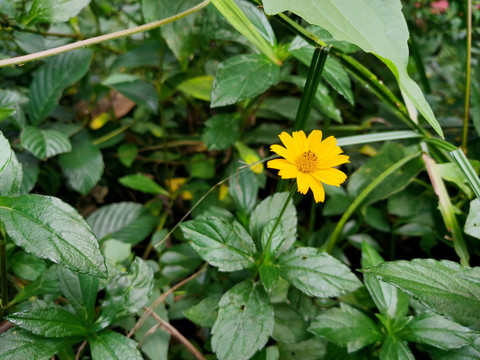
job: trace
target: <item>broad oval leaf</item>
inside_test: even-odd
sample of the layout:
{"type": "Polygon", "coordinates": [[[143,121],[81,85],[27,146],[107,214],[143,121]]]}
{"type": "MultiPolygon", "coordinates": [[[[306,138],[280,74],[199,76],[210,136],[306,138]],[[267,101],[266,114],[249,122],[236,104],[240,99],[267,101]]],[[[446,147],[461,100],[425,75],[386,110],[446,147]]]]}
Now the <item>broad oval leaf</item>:
{"type": "Polygon", "coordinates": [[[91,50],[81,49],[60,54],[53,57],[46,61],[44,65],[38,69],[30,86],[30,94],[29,111],[31,124],[36,125],[40,124],[56,107],[64,89],[69,86],[73,85],[85,75],[89,68],[93,53],[91,50]]]}
{"type": "Polygon", "coordinates": [[[68,152],[72,150],[71,144],[67,136],[55,130],[43,130],[32,126],[28,126],[21,132],[21,140],[23,146],[38,158],[44,160],[59,154],[68,152]]]}
{"type": "Polygon", "coordinates": [[[480,286],[459,276],[470,269],[450,261],[438,261],[431,259],[415,259],[411,261],[402,261],[387,262],[364,270],[365,274],[374,276],[381,280],[394,285],[406,292],[436,312],[449,317],[460,324],[475,329],[480,329],[480,319],[478,315],[480,311],[480,286]]]}
{"type": "Polygon", "coordinates": [[[61,338],[73,336],[82,336],[87,334],[87,330],[82,323],[81,319],[77,318],[76,316],[60,307],[51,307],[49,308],[42,308],[30,310],[13,314],[7,317],[8,321],[26,330],[38,335],[48,338],[61,338]]]}
{"type": "Polygon", "coordinates": [[[312,24],[318,25],[330,32],[335,39],[347,41],[356,45],[366,51],[374,54],[387,65],[398,80],[400,88],[435,130],[438,134],[443,135],[442,130],[423,94],[419,87],[408,75],[407,68],[409,52],[407,42],[409,35],[407,25],[401,10],[401,4],[399,0],[332,0],[264,0],[263,4],[267,14],[276,14],[283,11],[291,11],[312,24]]]}
{"type": "Polygon", "coordinates": [[[99,250],[98,242],[91,229],[82,217],[75,209],[58,199],[53,197],[37,195],[25,195],[16,197],[4,196],[0,197],[0,217],[8,235],[18,246],[39,257],[51,260],[52,262],[59,263],[70,269],[97,276],[106,277],[107,273],[103,257],[99,250]]]}
{"type": "Polygon", "coordinates": [[[219,64],[216,76],[213,85],[211,107],[216,107],[234,104],[239,101],[256,96],[264,92],[271,86],[276,84],[279,80],[279,66],[274,64],[267,58],[258,54],[248,54],[244,55],[237,55],[219,64]]]}
{"type": "Polygon", "coordinates": [[[281,256],[278,261],[281,276],[290,282],[301,291],[311,296],[322,297],[335,297],[355,290],[361,286],[361,283],[348,267],[333,257],[317,248],[304,247],[295,249],[281,256]]]}
{"type": "Polygon", "coordinates": [[[137,244],[146,238],[155,227],[157,220],[147,209],[140,204],[131,202],[120,202],[103,206],[88,216],[87,221],[89,223],[98,239],[102,240],[108,237],[128,243],[133,244],[137,244]]]}
{"type": "Polygon", "coordinates": [[[93,334],[89,341],[92,356],[92,360],[103,360],[107,359],[112,360],[142,360],[143,358],[137,347],[137,343],[133,340],[128,338],[120,333],[108,330],[107,330],[93,334]]]}
{"type": "Polygon", "coordinates": [[[220,271],[228,272],[240,270],[252,266],[254,262],[253,256],[255,252],[255,246],[250,236],[240,223],[219,218],[211,217],[207,218],[202,218],[186,222],[180,225],[186,239],[190,241],[192,246],[204,260],[208,261],[212,265],[218,267],[220,271]]]}
{"type": "Polygon", "coordinates": [[[0,131],[0,196],[7,195],[17,195],[21,189],[23,173],[22,171],[22,167],[19,163],[12,149],[9,142],[0,131]]]}
{"type": "Polygon", "coordinates": [[[212,330],[212,347],[219,359],[226,360],[247,360],[265,345],[273,331],[274,325],[274,315],[273,308],[263,287],[249,279],[242,282],[236,285],[225,293],[218,304],[218,316],[216,321],[212,330]]]}

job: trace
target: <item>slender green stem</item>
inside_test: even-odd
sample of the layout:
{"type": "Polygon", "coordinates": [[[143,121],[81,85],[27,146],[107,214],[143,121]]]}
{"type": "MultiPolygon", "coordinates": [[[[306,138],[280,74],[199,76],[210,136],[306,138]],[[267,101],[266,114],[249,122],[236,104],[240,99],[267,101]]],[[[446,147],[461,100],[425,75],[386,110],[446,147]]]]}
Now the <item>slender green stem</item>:
{"type": "Polygon", "coordinates": [[[310,114],[318,87],[330,48],[321,46],[323,47],[316,47],[312,59],[307,76],[307,78],[299,107],[297,113],[293,129],[296,130],[305,130],[306,125],[310,114]]]}
{"type": "Polygon", "coordinates": [[[80,41],[55,48],[27,55],[4,60],[0,60],[0,67],[2,67],[10,65],[21,64],[51,56],[65,52],[85,47],[137,33],[150,30],[164,25],[170,23],[187,16],[196,12],[207,6],[211,0],[206,0],[201,3],[185,11],[168,18],[157,21],[132,28],[119,31],[80,41]]]}
{"type": "Polygon", "coordinates": [[[468,130],[470,99],[471,77],[471,59],[472,37],[472,0],[466,0],[467,4],[467,45],[466,78],[465,103],[464,120],[463,126],[462,143],[462,148],[465,154],[467,154],[467,146],[468,130]]]}
{"type": "Polygon", "coordinates": [[[330,253],[335,245],[340,236],[342,230],[345,224],[353,213],[354,213],[361,203],[366,199],[369,194],[387,178],[392,174],[399,169],[404,165],[410,161],[418,157],[422,153],[419,151],[404,158],[399,161],[390,167],[371,182],[355,199],[351,205],[350,205],[337,224],[332,234],[328,240],[327,240],[326,244],[322,246],[323,250],[330,253]]]}
{"type": "Polygon", "coordinates": [[[6,236],[3,227],[0,223],[0,277],[1,297],[1,301],[0,316],[3,316],[4,309],[8,302],[8,290],[7,271],[6,236]]]}
{"type": "Polygon", "coordinates": [[[269,251],[274,233],[276,229],[280,223],[281,220],[283,215],[284,214],[289,203],[295,193],[297,189],[297,187],[296,183],[295,183],[290,190],[289,194],[281,210],[271,231],[268,238],[266,243],[262,250],[262,253],[260,259],[259,264],[262,264],[266,258],[268,258],[270,252],[269,251]]]}

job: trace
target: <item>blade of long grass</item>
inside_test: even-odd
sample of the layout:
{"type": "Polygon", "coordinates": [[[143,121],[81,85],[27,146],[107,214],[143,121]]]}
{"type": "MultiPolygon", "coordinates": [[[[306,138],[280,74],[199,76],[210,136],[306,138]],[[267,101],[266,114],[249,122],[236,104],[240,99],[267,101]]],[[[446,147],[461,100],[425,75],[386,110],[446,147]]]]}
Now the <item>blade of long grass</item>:
{"type": "Polygon", "coordinates": [[[408,131],[398,131],[382,132],[370,134],[357,135],[339,138],[337,140],[337,146],[347,146],[363,144],[383,141],[394,140],[406,139],[413,138],[419,138],[423,136],[415,132],[407,130],[408,131]]]}
{"type": "Polygon", "coordinates": [[[480,180],[475,171],[462,150],[458,149],[450,152],[450,154],[455,162],[460,168],[465,178],[470,185],[476,196],[480,199],[480,180]]]}

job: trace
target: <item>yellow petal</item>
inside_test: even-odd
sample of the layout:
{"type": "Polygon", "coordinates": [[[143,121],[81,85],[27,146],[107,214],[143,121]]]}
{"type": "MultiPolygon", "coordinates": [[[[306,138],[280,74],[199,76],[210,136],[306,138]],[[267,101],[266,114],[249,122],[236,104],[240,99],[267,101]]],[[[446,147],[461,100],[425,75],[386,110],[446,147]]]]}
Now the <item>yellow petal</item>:
{"type": "Polygon", "coordinates": [[[302,130],[294,132],[293,133],[293,140],[296,146],[300,153],[301,154],[308,151],[307,140],[307,138],[305,134],[302,130]]]}
{"type": "Polygon", "coordinates": [[[340,151],[338,153],[339,155],[342,151],[336,144],[336,139],[332,136],[329,137],[318,144],[313,144],[313,146],[311,149],[317,156],[319,160],[323,159],[327,156],[329,156],[332,152],[336,151],[340,151]]]}
{"type": "Polygon", "coordinates": [[[271,151],[276,153],[281,156],[287,160],[292,163],[296,163],[298,156],[295,155],[295,152],[290,151],[290,150],[283,147],[279,145],[271,145],[270,150],[271,148],[271,151]]]}
{"type": "Polygon", "coordinates": [[[329,169],[321,169],[317,170],[311,174],[315,177],[315,178],[323,183],[330,185],[337,186],[338,186],[346,180],[347,176],[341,171],[337,169],[331,168],[329,169]]]}
{"type": "Polygon", "coordinates": [[[322,140],[322,131],[318,130],[313,130],[309,135],[307,139],[308,145],[308,150],[313,151],[313,149],[318,145],[316,144],[320,144],[322,140]]]}
{"type": "Polygon", "coordinates": [[[313,179],[312,180],[311,176],[305,173],[299,172],[297,178],[298,191],[303,194],[305,194],[307,193],[311,183],[313,179]]]}
{"type": "Polygon", "coordinates": [[[280,139],[285,146],[289,152],[291,152],[294,158],[297,158],[302,154],[301,147],[298,147],[291,135],[285,132],[282,132],[279,136],[280,139]]]}
{"type": "Polygon", "coordinates": [[[267,167],[280,170],[278,175],[282,177],[284,179],[289,179],[297,177],[298,171],[297,167],[286,160],[282,159],[276,159],[272,160],[267,163],[267,167]]]}
{"type": "Polygon", "coordinates": [[[317,163],[317,168],[322,169],[331,168],[345,163],[349,163],[349,156],[345,155],[336,155],[334,157],[322,160],[317,163]]]}
{"type": "Polygon", "coordinates": [[[267,167],[280,170],[281,169],[288,164],[290,164],[291,163],[284,159],[275,159],[267,162],[267,167]]]}
{"type": "Polygon", "coordinates": [[[314,196],[315,203],[322,202],[325,200],[325,193],[324,189],[322,185],[318,180],[314,179],[313,180],[310,185],[311,188],[314,196]]]}

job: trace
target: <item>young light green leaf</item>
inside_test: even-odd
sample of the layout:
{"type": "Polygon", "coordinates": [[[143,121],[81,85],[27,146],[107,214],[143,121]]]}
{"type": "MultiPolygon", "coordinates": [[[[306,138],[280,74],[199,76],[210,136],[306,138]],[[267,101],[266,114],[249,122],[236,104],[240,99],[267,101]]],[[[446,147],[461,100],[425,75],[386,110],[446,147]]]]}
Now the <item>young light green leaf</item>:
{"type": "Polygon", "coordinates": [[[212,347],[217,356],[223,360],[247,360],[265,345],[273,331],[274,323],[274,314],[272,306],[265,291],[261,285],[250,280],[245,280],[232,288],[223,295],[218,305],[218,316],[212,331],[212,347]]]}
{"type": "Polygon", "coordinates": [[[95,186],[102,176],[104,167],[103,157],[101,151],[92,142],[86,132],[83,132],[72,139],[72,152],[61,154],[59,158],[63,173],[67,179],[69,185],[76,191],[83,195],[85,195],[95,186]]]}
{"type": "Polygon", "coordinates": [[[465,223],[464,228],[465,233],[478,239],[480,239],[480,199],[476,198],[470,202],[470,207],[468,215],[465,223]]]}
{"type": "Polygon", "coordinates": [[[384,341],[381,351],[380,356],[380,360],[389,360],[393,359],[398,360],[415,360],[414,356],[408,347],[407,343],[397,338],[390,335],[388,335],[384,341]]]}
{"type": "Polygon", "coordinates": [[[71,144],[67,136],[55,130],[43,130],[32,126],[28,126],[21,132],[21,140],[23,146],[38,158],[44,160],[59,154],[68,152],[72,150],[71,144]]]}
{"type": "Polygon", "coordinates": [[[88,216],[87,221],[89,223],[98,239],[112,238],[135,245],[145,239],[155,227],[157,220],[147,209],[140,204],[131,202],[121,202],[103,206],[88,216]]]}
{"type": "Polygon", "coordinates": [[[327,0],[323,1],[315,0],[298,0],[294,2],[286,0],[264,0],[263,4],[267,14],[276,14],[283,11],[291,11],[300,16],[310,23],[321,26],[328,31],[338,40],[344,40],[354,44],[366,51],[374,54],[387,65],[397,79],[401,90],[413,103],[439,135],[443,135],[442,130],[423,94],[418,86],[408,75],[407,68],[409,52],[407,42],[409,35],[407,25],[401,10],[400,0],[358,0],[353,3],[348,0],[327,0]]]}
{"type": "Polygon", "coordinates": [[[366,346],[382,340],[382,334],[376,323],[364,313],[341,302],[340,308],[332,308],[324,312],[311,323],[309,330],[317,334],[325,337],[334,343],[340,346],[347,347],[348,352],[353,352],[366,346]]]}
{"type": "Polygon", "coordinates": [[[235,56],[219,64],[213,86],[211,107],[216,107],[234,104],[239,101],[257,96],[265,91],[271,86],[276,84],[279,80],[279,67],[260,54],[246,54],[235,56]]]}
{"type": "Polygon", "coordinates": [[[65,22],[74,17],[85,7],[90,3],[90,0],[34,0],[32,5],[28,13],[22,17],[22,23],[26,25],[27,24],[48,23],[65,22]]]}
{"type": "Polygon", "coordinates": [[[139,173],[135,174],[127,175],[120,178],[118,180],[121,184],[129,188],[145,193],[160,195],[164,195],[168,196],[170,194],[164,188],[157,184],[154,180],[147,176],[139,173]]]}
{"type": "Polygon", "coordinates": [[[403,328],[401,332],[396,333],[397,336],[409,342],[421,343],[433,346],[445,350],[456,349],[468,345],[473,338],[473,334],[471,330],[443,317],[432,313],[426,312],[416,316],[403,328]]]}
{"type": "MultiPolygon", "coordinates": [[[[364,277],[364,283],[378,308],[381,313],[391,319],[401,318],[407,314],[409,303],[409,296],[392,285],[388,284],[377,279],[374,276],[365,274],[364,277]]],[[[362,241],[362,259],[361,263],[363,268],[374,266],[384,262],[384,260],[372,246],[365,241],[362,241]]]]}
{"type": "Polygon", "coordinates": [[[240,117],[235,113],[231,114],[219,114],[214,116],[205,122],[205,129],[202,135],[202,140],[209,150],[225,150],[237,142],[240,128],[240,117]]]}
{"type": "Polygon", "coordinates": [[[332,297],[341,295],[355,290],[361,286],[361,283],[348,267],[328,254],[316,248],[305,247],[292,250],[281,256],[278,261],[281,276],[290,282],[300,290],[305,293],[311,296],[322,297],[332,297]]]}
{"type": "Polygon", "coordinates": [[[221,294],[215,294],[207,297],[195,305],[186,310],[185,313],[188,319],[189,319],[196,324],[203,327],[213,327],[215,322],[217,318],[217,314],[216,307],[220,300],[222,296],[221,294]]]}
{"type": "Polygon", "coordinates": [[[71,313],[59,307],[52,307],[48,308],[41,308],[15,313],[7,317],[8,321],[26,330],[38,335],[48,338],[59,338],[75,336],[83,336],[87,334],[87,330],[80,319],[71,313]]]}
{"type": "Polygon", "coordinates": [[[120,161],[124,166],[129,167],[132,165],[136,158],[138,154],[138,147],[131,143],[125,143],[127,144],[122,144],[118,149],[118,157],[120,161]]]}
{"type": "Polygon", "coordinates": [[[207,75],[205,76],[201,76],[189,79],[183,82],[178,85],[177,89],[183,92],[183,93],[196,99],[203,100],[209,102],[211,101],[211,96],[214,78],[211,76],[207,75]]]}
{"type": "Polygon", "coordinates": [[[137,347],[137,343],[133,340],[128,338],[120,333],[108,330],[107,330],[93,334],[89,340],[92,358],[92,360],[103,360],[107,359],[114,360],[142,360],[143,358],[137,347]]]}
{"type": "MultiPolygon", "coordinates": [[[[273,219],[277,219],[285,202],[288,197],[288,193],[278,193],[263,200],[254,210],[251,216],[249,225],[250,229],[250,233],[255,242],[260,246],[262,232],[267,223],[273,219]]],[[[284,234],[285,239],[280,248],[280,253],[284,252],[290,249],[293,244],[296,240],[297,224],[297,214],[296,209],[291,200],[290,201],[280,221],[284,234]]]]}
{"type": "Polygon", "coordinates": [[[7,195],[16,195],[19,193],[22,183],[22,179],[23,175],[22,168],[10,146],[9,142],[0,131],[0,196],[7,195]]]}
{"type": "Polygon", "coordinates": [[[55,263],[59,263],[73,270],[82,272],[96,276],[106,277],[107,273],[103,257],[100,252],[97,240],[88,225],[80,214],[69,205],[56,198],[38,195],[25,195],[17,197],[10,197],[6,196],[0,197],[0,217],[7,233],[12,240],[19,246],[38,257],[48,259],[55,263]]]}
{"type": "Polygon", "coordinates": [[[46,338],[35,335],[28,331],[21,329],[15,328],[3,333],[0,337],[0,342],[3,346],[0,346],[0,358],[3,360],[16,360],[20,359],[39,360],[44,360],[49,359],[57,353],[61,349],[78,341],[78,339],[72,338],[46,338]]]}
{"type": "Polygon", "coordinates": [[[190,241],[193,248],[198,252],[201,257],[212,265],[218,267],[220,271],[228,272],[240,270],[252,266],[254,262],[253,256],[256,251],[255,246],[250,236],[240,223],[219,218],[211,217],[207,218],[202,218],[186,222],[180,226],[186,239],[190,241]]]}
{"type": "MultiPolygon", "coordinates": [[[[56,107],[64,89],[74,84],[78,81],[85,75],[89,68],[93,52],[87,49],[81,49],[57,55],[47,60],[45,64],[37,70],[30,86],[30,98],[29,107],[30,121],[32,125],[39,125],[56,107]]],[[[72,3],[75,1],[68,1],[72,3]]]]}
{"type": "Polygon", "coordinates": [[[72,271],[59,265],[58,270],[59,287],[62,292],[76,312],[79,317],[83,320],[84,324],[88,326],[94,322],[95,312],[95,305],[99,284],[98,278],[72,271]]]}
{"type": "Polygon", "coordinates": [[[272,337],[279,342],[293,344],[298,343],[311,337],[313,335],[307,331],[307,323],[301,314],[294,308],[286,303],[274,304],[274,320],[275,322],[272,337]]]}
{"type": "Polygon", "coordinates": [[[473,285],[471,281],[457,276],[469,269],[453,262],[444,260],[440,262],[432,259],[415,259],[411,261],[401,261],[387,262],[364,270],[365,274],[374,276],[383,281],[393,284],[417,299],[422,303],[436,312],[449,317],[461,324],[476,329],[480,328],[480,320],[477,315],[480,311],[480,286],[473,285]]]}

